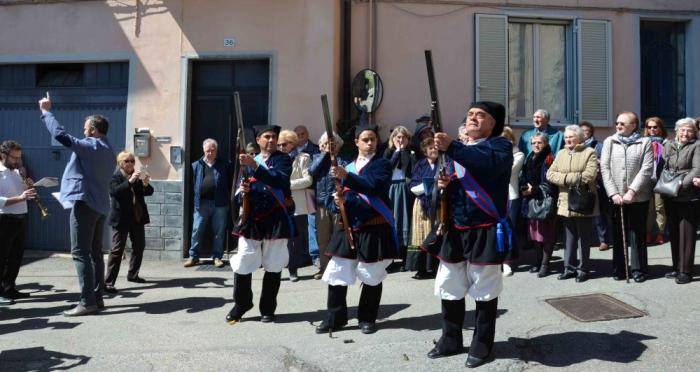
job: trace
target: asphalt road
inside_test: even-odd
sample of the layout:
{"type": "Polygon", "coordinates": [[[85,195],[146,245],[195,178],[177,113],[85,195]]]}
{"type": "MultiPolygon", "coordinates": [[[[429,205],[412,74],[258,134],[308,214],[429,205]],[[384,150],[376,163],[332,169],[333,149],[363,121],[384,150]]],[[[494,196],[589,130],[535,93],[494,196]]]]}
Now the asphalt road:
{"type": "MultiPolygon", "coordinates": [[[[0,307],[0,371],[43,371],[61,369],[96,371],[450,371],[465,369],[466,354],[432,361],[425,356],[440,335],[440,302],[432,293],[433,282],[412,280],[411,273],[392,273],[385,282],[377,334],[362,335],[354,318],[360,290],[359,284],[347,291],[351,318],[349,327],[330,336],[314,334],[314,327],[320,321],[326,300],[326,287],[323,282],[311,279],[313,268],[301,269],[302,281],[290,283],[285,270],[278,300],[277,322],[270,324],[260,323],[257,307],[250,311],[241,323],[230,327],[223,319],[232,305],[232,274],[230,270],[214,270],[212,265],[187,270],[178,262],[144,261],[141,274],[149,283],[139,284],[126,282],[124,265],[117,286],[120,292],[105,299],[107,308],[98,315],[79,318],[65,318],[60,314],[78,300],[78,284],[72,262],[66,255],[43,256],[30,252],[17,282],[20,290],[31,292],[32,296],[11,306],[0,307]]],[[[592,278],[584,283],[557,280],[555,273],[540,280],[523,265],[514,276],[505,278],[505,289],[500,297],[494,361],[478,369],[486,371],[559,370],[612,371],[671,371],[700,370],[700,277],[688,285],[678,285],[662,276],[671,266],[668,244],[649,248],[651,279],[644,283],[615,282],[609,276],[611,251],[603,252],[592,250],[592,278]],[[548,298],[603,292],[645,312],[646,316],[640,318],[584,323],[573,320],[543,301],[548,298]]],[[[468,301],[464,333],[465,345],[469,344],[473,322],[474,301],[468,301]]],[[[262,273],[254,274],[253,286],[256,302],[259,297],[262,273]]],[[[552,269],[561,270],[559,259],[552,269]]]]}

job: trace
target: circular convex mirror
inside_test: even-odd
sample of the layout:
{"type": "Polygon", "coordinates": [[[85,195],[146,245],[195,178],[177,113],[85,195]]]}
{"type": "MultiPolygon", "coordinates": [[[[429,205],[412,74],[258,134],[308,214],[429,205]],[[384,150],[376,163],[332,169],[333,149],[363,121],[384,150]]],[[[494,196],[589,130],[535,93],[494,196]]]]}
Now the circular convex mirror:
{"type": "Polygon", "coordinates": [[[352,89],[353,104],[358,110],[369,113],[376,111],[381,102],[383,93],[383,87],[380,77],[377,72],[369,69],[364,69],[357,73],[352,82],[351,91],[352,89]]]}

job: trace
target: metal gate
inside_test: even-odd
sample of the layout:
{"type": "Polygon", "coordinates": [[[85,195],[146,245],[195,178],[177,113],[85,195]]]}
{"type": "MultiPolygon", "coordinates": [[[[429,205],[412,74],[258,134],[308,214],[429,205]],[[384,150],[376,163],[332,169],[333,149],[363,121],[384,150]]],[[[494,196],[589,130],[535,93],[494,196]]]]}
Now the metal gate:
{"type": "MultiPolygon", "coordinates": [[[[18,141],[23,147],[23,162],[33,180],[48,176],[60,178],[71,154],[70,150],[64,147],[51,138],[40,119],[37,101],[49,90],[54,104],[53,113],[68,132],[77,137],[83,137],[84,118],[90,114],[99,113],[105,115],[110,123],[108,138],[117,153],[125,148],[126,108],[128,77],[128,62],[104,63],[57,65],[0,65],[0,141],[11,139],[18,141]]],[[[69,211],[63,209],[50,194],[59,190],[55,188],[38,188],[39,194],[50,213],[50,217],[42,221],[34,204],[30,201],[26,249],[60,251],[70,251],[70,241],[68,219],[69,211]]],[[[109,243],[109,234],[106,232],[105,242],[109,243]]]]}

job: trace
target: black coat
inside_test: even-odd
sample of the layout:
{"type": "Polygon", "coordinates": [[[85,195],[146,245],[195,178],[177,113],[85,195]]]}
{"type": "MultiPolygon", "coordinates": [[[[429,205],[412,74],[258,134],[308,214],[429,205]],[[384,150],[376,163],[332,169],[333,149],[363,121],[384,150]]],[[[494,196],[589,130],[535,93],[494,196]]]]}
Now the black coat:
{"type": "Polygon", "coordinates": [[[144,225],[150,222],[149,216],[144,196],[151,196],[154,192],[152,185],[145,186],[140,178],[132,184],[128,183],[128,178],[123,175],[121,171],[117,169],[112,176],[110,184],[111,208],[109,219],[110,226],[115,227],[134,223],[134,194],[136,197],[136,202],[140,205],[143,212],[141,223],[144,225]]]}

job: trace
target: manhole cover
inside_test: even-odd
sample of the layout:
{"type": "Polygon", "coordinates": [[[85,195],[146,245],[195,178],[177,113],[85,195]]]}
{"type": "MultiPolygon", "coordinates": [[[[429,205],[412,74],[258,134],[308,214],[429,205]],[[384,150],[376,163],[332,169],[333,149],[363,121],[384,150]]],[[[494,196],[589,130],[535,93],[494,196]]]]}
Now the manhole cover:
{"type": "Polygon", "coordinates": [[[589,322],[641,317],[647,315],[640,310],[610,296],[603,294],[591,294],[587,295],[555,298],[545,300],[547,303],[568,316],[580,322],[589,322]]]}
{"type": "Polygon", "coordinates": [[[201,264],[196,266],[196,271],[225,271],[227,272],[231,270],[230,266],[227,264],[220,268],[217,267],[212,264],[201,264]]]}

